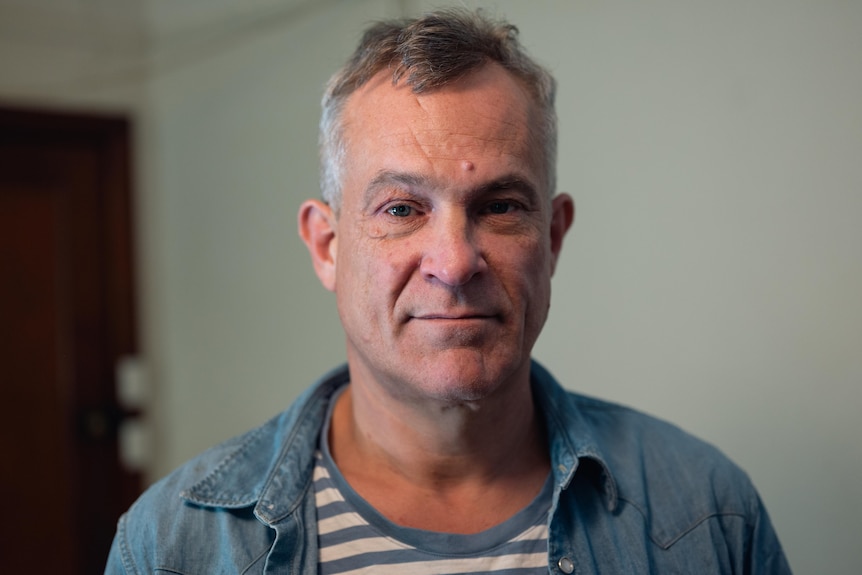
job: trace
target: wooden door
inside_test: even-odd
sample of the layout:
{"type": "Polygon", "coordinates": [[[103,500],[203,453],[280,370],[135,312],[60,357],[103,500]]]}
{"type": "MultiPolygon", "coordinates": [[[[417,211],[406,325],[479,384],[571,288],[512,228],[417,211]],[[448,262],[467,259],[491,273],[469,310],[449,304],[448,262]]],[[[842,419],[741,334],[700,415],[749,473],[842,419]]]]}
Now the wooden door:
{"type": "Polygon", "coordinates": [[[140,489],[140,477],[121,468],[116,430],[124,414],[116,402],[114,375],[116,359],[135,352],[129,161],[129,123],[124,119],[27,112],[0,108],[0,387],[0,456],[3,460],[0,487],[6,503],[0,534],[0,573],[101,573],[119,514],[130,504],[140,489]]]}

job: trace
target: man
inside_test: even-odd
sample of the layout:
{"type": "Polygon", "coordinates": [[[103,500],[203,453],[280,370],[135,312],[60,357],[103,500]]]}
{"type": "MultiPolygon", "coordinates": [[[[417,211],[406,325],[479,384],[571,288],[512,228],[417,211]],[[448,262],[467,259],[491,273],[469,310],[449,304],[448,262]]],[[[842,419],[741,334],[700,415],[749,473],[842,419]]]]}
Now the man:
{"type": "Polygon", "coordinates": [[[346,336],[348,365],[323,378],[280,416],[260,428],[206,452],[153,487],[121,518],[108,566],[108,572],[241,573],[790,573],[764,507],[745,475],[717,451],[669,425],[624,408],[565,392],[529,355],[550,309],[550,280],[575,209],[569,195],[554,195],[556,130],[553,79],[522,52],[514,28],[465,11],[445,11],[411,21],[381,23],[369,29],[349,64],[332,79],[324,96],[321,135],[323,201],[309,200],[299,210],[299,228],[321,283],[334,292],[346,336]]]}

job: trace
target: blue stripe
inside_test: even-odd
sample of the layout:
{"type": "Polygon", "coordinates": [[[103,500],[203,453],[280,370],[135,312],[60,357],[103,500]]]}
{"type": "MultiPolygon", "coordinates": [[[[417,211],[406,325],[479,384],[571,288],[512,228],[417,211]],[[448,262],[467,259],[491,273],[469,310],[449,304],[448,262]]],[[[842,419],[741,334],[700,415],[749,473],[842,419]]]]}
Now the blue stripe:
{"type": "Polygon", "coordinates": [[[319,534],[319,546],[321,549],[361,539],[382,536],[378,532],[366,525],[355,526],[337,530],[327,534],[319,534]]]}
{"type": "Polygon", "coordinates": [[[354,508],[344,501],[333,501],[335,502],[328,503],[318,507],[318,521],[325,519],[327,519],[351,512],[355,512],[354,508]]]}

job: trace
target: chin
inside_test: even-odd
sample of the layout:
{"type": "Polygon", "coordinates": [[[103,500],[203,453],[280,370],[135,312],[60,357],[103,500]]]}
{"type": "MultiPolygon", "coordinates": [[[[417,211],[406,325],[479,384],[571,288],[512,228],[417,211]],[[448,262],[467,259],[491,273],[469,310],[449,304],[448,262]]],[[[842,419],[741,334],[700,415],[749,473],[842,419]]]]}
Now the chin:
{"type": "Polygon", "coordinates": [[[413,371],[410,378],[420,377],[416,384],[427,394],[443,402],[453,403],[476,402],[492,396],[516,378],[524,361],[502,361],[491,354],[473,350],[458,349],[446,352],[436,357],[430,362],[423,362],[422,367],[413,371]]]}

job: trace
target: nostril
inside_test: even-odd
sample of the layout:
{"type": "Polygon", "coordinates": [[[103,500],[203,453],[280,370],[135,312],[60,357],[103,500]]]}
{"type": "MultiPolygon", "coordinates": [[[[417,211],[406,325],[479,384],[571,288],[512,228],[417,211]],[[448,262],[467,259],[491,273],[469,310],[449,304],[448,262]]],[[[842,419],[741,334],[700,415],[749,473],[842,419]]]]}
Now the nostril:
{"type": "Polygon", "coordinates": [[[478,249],[470,244],[465,244],[459,247],[446,249],[441,247],[426,255],[422,260],[420,270],[426,278],[433,278],[447,285],[457,286],[466,284],[475,276],[483,271],[485,267],[484,259],[478,249]]]}

